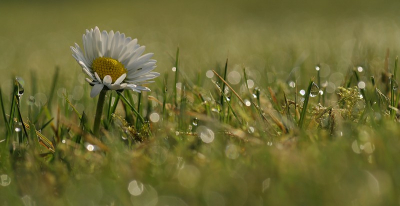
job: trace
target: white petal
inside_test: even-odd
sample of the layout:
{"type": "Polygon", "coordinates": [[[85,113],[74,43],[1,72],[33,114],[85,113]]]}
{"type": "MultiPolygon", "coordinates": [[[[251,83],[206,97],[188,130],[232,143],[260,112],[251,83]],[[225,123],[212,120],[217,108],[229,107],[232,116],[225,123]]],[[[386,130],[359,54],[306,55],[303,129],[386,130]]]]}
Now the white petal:
{"type": "Polygon", "coordinates": [[[106,75],[103,79],[103,84],[107,85],[111,85],[112,81],[112,79],[110,75],[106,75]]]}
{"type": "Polygon", "coordinates": [[[101,35],[102,46],[101,51],[102,55],[104,56],[107,50],[107,46],[108,34],[106,31],[103,31],[101,35]]]}
{"type": "Polygon", "coordinates": [[[93,86],[90,94],[90,98],[91,96],[92,98],[98,95],[102,90],[104,86],[103,84],[97,84],[93,86]]]}
{"type": "Polygon", "coordinates": [[[114,84],[119,84],[125,79],[126,75],[126,73],[125,73],[119,77],[115,82],[114,84]]]}
{"type": "Polygon", "coordinates": [[[114,36],[114,32],[111,30],[108,35],[106,50],[106,51],[103,55],[107,57],[110,57],[111,55],[112,43],[114,36]]]}
{"type": "Polygon", "coordinates": [[[122,89],[125,89],[126,88],[128,84],[126,83],[124,83],[120,85],[122,89]]]}
{"type": "Polygon", "coordinates": [[[93,79],[85,78],[85,80],[89,83],[93,83],[93,79]]]}
{"type": "Polygon", "coordinates": [[[116,57],[116,55],[120,52],[118,51],[119,52],[116,51],[118,46],[119,46],[120,34],[120,32],[118,31],[114,34],[114,38],[112,39],[112,43],[110,53],[110,57],[114,59],[118,59],[114,57],[116,57]]]}
{"type": "Polygon", "coordinates": [[[155,63],[151,62],[149,63],[144,64],[140,67],[142,68],[136,69],[132,69],[129,71],[128,72],[128,77],[129,79],[140,76],[144,74],[148,73],[155,69],[156,67],[155,63]]]}
{"type": "Polygon", "coordinates": [[[96,71],[95,73],[94,73],[96,78],[98,82],[102,83],[101,79],[100,78],[97,73],[96,71]]]}
{"type": "Polygon", "coordinates": [[[99,29],[96,25],[93,35],[94,38],[93,39],[94,46],[93,44],[95,51],[95,58],[99,58],[98,57],[102,56],[102,47],[101,34],[99,29]]]}

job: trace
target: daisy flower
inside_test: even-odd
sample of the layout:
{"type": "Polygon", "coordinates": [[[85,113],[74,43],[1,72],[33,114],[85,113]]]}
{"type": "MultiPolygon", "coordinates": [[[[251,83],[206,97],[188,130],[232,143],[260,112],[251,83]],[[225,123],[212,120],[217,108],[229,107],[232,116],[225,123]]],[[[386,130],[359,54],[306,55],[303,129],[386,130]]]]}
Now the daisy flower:
{"type": "Polygon", "coordinates": [[[82,68],[89,78],[86,79],[92,87],[90,96],[95,97],[103,90],[118,90],[129,89],[138,92],[151,90],[141,85],[152,82],[151,80],[160,75],[156,72],[152,72],[156,67],[156,60],[150,59],[154,53],[149,53],[142,55],[146,47],[137,44],[137,39],[131,39],[131,37],[125,37],[124,33],[110,31],[110,32],[105,31],[101,32],[97,26],[96,29],[86,30],[86,34],[83,34],[83,44],[84,52],[75,42],[75,47],[71,47],[72,55],[82,68]]]}

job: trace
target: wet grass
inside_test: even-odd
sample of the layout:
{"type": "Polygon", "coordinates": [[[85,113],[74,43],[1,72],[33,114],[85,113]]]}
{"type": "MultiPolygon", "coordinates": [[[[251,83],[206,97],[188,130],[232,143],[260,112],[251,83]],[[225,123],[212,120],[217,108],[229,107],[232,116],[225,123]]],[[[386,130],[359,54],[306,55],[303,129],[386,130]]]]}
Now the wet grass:
{"type": "MultiPolygon", "coordinates": [[[[64,3],[64,9],[56,18],[65,20],[65,25],[58,26],[50,19],[45,20],[58,5],[52,3],[17,9],[19,3],[7,3],[8,7],[27,15],[15,15],[26,20],[29,14],[44,12],[35,18],[55,27],[52,33],[46,27],[22,38],[19,27],[10,33],[12,26],[8,19],[1,23],[7,30],[0,40],[1,77],[0,102],[1,107],[0,138],[0,205],[260,205],[398,205],[400,200],[400,160],[399,93],[397,79],[399,30],[395,18],[386,13],[391,9],[364,5],[358,13],[375,11],[370,16],[341,13],[343,17],[302,14],[285,10],[267,15],[252,2],[245,6],[234,1],[230,4],[216,4],[207,15],[196,11],[197,6],[176,2],[168,6],[160,2],[153,10],[162,14],[177,10],[177,5],[188,8],[180,11],[185,19],[176,14],[167,15],[163,21],[154,16],[144,20],[147,24],[136,21],[118,20],[143,16],[143,11],[119,14],[113,20],[102,16],[96,22],[93,17],[79,23],[69,13],[75,3],[64,3]],[[153,91],[142,93],[107,91],[99,133],[95,135],[92,131],[97,98],[89,98],[90,86],[86,84],[78,66],[69,53],[68,47],[78,41],[82,32],[94,23],[102,29],[120,30],[147,46],[146,51],[155,53],[161,75],[150,87],[153,91]],[[3,48],[9,48],[9,53],[3,52],[3,48]],[[290,22],[298,17],[297,23],[290,22]],[[51,53],[52,58],[44,58],[51,53]]],[[[109,8],[127,9],[114,5],[107,7],[101,2],[95,8],[105,11],[109,8]]],[[[319,11],[309,3],[304,2],[304,11],[319,11]]],[[[157,4],[139,3],[143,9],[157,4]]],[[[78,11],[89,7],[81,3],[78,11]]],[[[121,2],[125,6],[131,3],[121,2]]]]}

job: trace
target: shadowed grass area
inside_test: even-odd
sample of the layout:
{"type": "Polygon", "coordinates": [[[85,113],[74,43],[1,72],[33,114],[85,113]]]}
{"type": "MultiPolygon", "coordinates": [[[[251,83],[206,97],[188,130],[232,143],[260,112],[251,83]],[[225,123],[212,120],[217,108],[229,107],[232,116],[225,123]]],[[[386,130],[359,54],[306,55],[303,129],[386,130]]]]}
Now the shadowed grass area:
{"type": "Polygon", "coordinates": [[[175,0],[135,2],[78,1],[0,2],[1,27],[0,40],[0,100],[2,116],[0,122],[0,205],[275,205],[399,205],[400,195],[399,165],[400,161],[399,93],[397,79],[397,61],[400,31],[396,14],[397,2],[355,1],[351,3],[343,1],[262,2],[255,1],[191,2],[175,0]],[[90,87],[84,80],[85,76],[72,57],[69,48],[76,42],[81,45],[81,36],[85,30],[95,26],[108,30],[120,31],[146,45],[146,52],[154,52],[160,76],[155,83],[147,85],[153,91],[141,93],[108,91],[105,99],[99,135],[92,131],[97,98],[89,98],[90,87]]]}

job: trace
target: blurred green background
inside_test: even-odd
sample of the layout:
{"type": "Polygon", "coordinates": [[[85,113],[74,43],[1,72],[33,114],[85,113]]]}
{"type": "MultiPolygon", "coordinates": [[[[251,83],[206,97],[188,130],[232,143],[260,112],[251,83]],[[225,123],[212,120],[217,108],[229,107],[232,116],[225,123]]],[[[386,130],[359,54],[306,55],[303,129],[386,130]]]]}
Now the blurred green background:
{"type": "MultiPolygon", "coordinates": [[[[301,63],[306,70],[313,68],[316,63],[327,63],[332,71],[346,69],[350,63],[363,64],[363,57],[374,55],[372,61],[382,62],[388,47],[393,55],[398,54],[400,32],[398,10],[400,2],[371,0],[363,1],[311,1],[275,1],[271,0],[265,1],[217,1],[152,0],[144,1],[0,1],[0,80],[2,88],[11,87],[11,76],[20,76],[29,82],[31,71],[36,71],[39,80],[50,79],[55,66],[61,67],[62,81],[72,81],[82,72],[72,57],[69,48],[76,42],[82,46],[81,38],[85,30],[97,26],[102,30],[111,30],[124,32],[128,36],[138,39],[140,44],[147,47],[146,51],[155,53],[154,59],[158,60],[158,72],[170,71],[173,64],[176,48],[180,46],[182,71],[190,77],[197,75],[196,71],[212,69],[229,57],[231,67],[243,65],[254,70],[276,70],[278,77],[286,78],[293,67],[301,63]],[[355,48],[359,53],[359,59],[352,56],[355,48]]],[[[39,89],[49,90],[44,83],[39,89]]]]}

